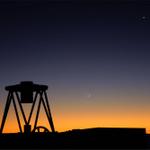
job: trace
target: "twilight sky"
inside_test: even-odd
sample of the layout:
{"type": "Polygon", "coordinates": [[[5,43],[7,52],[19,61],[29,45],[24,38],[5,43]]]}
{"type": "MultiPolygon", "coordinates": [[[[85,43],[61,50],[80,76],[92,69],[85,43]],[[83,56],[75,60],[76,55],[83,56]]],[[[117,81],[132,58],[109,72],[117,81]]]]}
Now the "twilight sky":
{"type": "MultiPolygon", "coordinates": [[[[150,130],[149,114],[150,114],[150,47],[150,3],[139,1],[104,1],[77,1],[57,2],[51,1],[37,2],[33,1],[23,2],[1,2],[0,5],[0,104],[1,108],[0,111],[1,117],[6,99],[7,93],[4,89],[5,86],[18,83],[21,81],[30,80],[42,84],[47,84],[49,88],[48,92],[56,130],[61,131],[77,128],[98,127],[145,127],[150,130]]],[[[13,116],[13,113],[9,113],[7,124],[5,131],[15,132],[16,126],[16,121],[13,116]],[[11,130],[9,125],[10,121],[12,125],[11,130]]],[[[46,122],[43,114],[41,123],[46,122]]]]}

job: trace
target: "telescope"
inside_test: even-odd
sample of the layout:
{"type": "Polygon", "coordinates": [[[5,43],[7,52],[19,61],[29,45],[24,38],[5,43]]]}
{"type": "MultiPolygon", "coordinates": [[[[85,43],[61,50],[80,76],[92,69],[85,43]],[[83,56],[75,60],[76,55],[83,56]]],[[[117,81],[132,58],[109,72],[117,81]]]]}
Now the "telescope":
{"type": "Polygon", "coordinates": [[[34,107],[36,110],[35,106],[36,102],[38,103],[37,106],[38,106],[36,112],[34,124],[32,132],[36,132],[36,131],[40,132],[40,129],[44,129],[44,132],[50,131],[45,127],[43,126],[37,126],[40,110],[41,105],[43,105],[49,124],[50,128],[51,128],[52,132],[55,132],[54,126],[51,113],[47,95],[46,91],[48,88],[48,86],[46,85],[35,84],[31,81],[23,81],[19,84],[7,86],[5,88],[6,91],[8,91],[8,94],[6,103],[3,115],[2,120],[0,131],[1,134],[3,131],[3,130],[7,116],[11,102],[11,100],[14,107],[14,108],[17,120],[19,129],[20,129],[20,133],[31,133],[31,119],[33,115],[34,107]],[[31,104],[31,108],[28,118],[25,114],[25,110],[24,112],[23,105],[24,103],[29,104],[31,104]],[[18,110],[18,106],[19,107],[21,114],[23,118],[24,124],[24,132],[22,129],[22,123],[19,116],[20,115],[18,110]]]}

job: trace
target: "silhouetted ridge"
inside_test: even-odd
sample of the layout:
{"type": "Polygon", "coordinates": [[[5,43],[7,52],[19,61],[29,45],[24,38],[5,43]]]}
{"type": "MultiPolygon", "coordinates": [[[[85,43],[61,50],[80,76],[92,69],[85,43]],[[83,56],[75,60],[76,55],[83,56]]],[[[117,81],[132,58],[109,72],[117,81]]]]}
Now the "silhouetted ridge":
{"type": "Polygon", "coordinates": [[[39,133],[23,134],[19,133],[13,134],[1,134],[0,137],[0,142],[1,148],[147,148],[149,147],[148,142],[149,137],[146,133],[145,129],[143,128],[90,128],[88,129],[76,129],[64,132],[56,133],[58,132],[52,133],[51,132],[45,133],[39,133]]]}

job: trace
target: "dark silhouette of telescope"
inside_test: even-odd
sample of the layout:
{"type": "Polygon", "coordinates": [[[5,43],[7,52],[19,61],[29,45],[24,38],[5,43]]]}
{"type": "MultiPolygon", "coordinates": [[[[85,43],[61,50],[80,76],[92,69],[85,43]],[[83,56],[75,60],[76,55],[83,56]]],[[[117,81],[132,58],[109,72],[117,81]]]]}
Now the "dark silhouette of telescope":
{"type": "Polygon", "coordinates": [[[37,120],[38,121],[41,104],[43,104],[46,115],[52,132],[55,132],[54,126],[51,113],[47,95],[46,91],[48,88],[48,86],[47,85],[43,85],[35,84],[31,81],[24,81],[19,84],[8,86],[7,86],[4,88],[8,91],[8,95],[7,99],[3,116],[1,126],[0,133],[4,132],[3,131],[3,130],[7,116],[11,102],[12,100],[14,108],[20,132],[29,133],[31,132],[31,127],[30,123],[34,108],[35,108],[36,101],[38,101],[38,105],[37,109],[36,116],[34,124],[34,128],[33,128],[32,132],[41,132],[40,129],[43,129],[43,132],[47,132],[49,131],[46,127],[40,126],[38,128],[37,124],[37,120]],[[25,103],[28,104],[32,104],[31,110],[29,115],[28,119],[27,119],[22,105],[25,103]],[[24,121],[24,131],[22,130],[22,126],[21,124],[19,115],[18,110],[17,103],[21,111],[22,116],[24,121]],[[15,97],[17,100],[17,102],[16,103],[15,97]],[[39,96],[39,100],[37,100],[38,98],[39,96]]]}

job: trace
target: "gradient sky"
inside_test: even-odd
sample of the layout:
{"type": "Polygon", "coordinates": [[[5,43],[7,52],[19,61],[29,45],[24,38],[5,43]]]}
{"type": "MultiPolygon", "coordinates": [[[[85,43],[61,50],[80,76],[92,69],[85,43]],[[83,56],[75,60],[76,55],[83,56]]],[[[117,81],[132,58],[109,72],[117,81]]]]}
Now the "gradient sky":
{"type": "MultiPolygon", "coordinates": [[[[64,1],[58,2],[39,2],[1,2],[0,5],[0,108],[0,115],[2,119],[2,114],[6,100],[7,93],[4,89],[5,86],[18,83],[21,81],[31,80],[37,83],[49,85],[48,93],[54,120],[54,124],[57,131],[62,131],[77,128],[100,127],[144,127],[150,130],[150,108],[150,17],[150,3],[139,1],[97,1],[87,1],[77,2],[72,0],[65,2],[64,1]]],[[[5,132],[16,132],[17,127],[16,120],[11,109],[6,124],[5,132]]],[[[41,117],[41,123],[46,123],[46,119],[43,114],[41,117]]]]}

